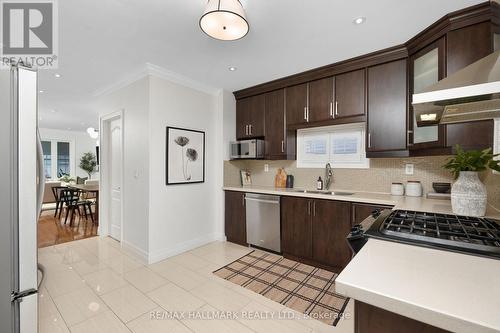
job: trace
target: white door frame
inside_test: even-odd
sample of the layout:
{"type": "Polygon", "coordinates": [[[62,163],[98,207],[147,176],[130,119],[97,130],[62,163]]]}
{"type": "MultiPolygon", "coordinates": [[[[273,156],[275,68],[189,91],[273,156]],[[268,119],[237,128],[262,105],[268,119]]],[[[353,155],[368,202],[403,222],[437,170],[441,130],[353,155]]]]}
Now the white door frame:
{"type": "Polygon", "coordinates": [[[100,181],[99,214],[99,227],[98,234],[101,236],[110,236],[110,223],[111,225],[110,214],[111,210],[110,207],[111,199],[110,195],[111,191],[110,187],[111,185],[109,181],[110,166],[108,164],[110,136],[109,127],[109,123],[114,120],[120,119],[120,123],[121,131],[120,135],[121,147],[121,166],[122,170],[121,175],[121,190],[120,243],[123,243],[123,238],[124,228],[123,223],[124,199],[124,195],[126,188],[124,185],[124,127],[124,109],[107,114],[100,117],[100,134],[99,155],[100,181]]]}

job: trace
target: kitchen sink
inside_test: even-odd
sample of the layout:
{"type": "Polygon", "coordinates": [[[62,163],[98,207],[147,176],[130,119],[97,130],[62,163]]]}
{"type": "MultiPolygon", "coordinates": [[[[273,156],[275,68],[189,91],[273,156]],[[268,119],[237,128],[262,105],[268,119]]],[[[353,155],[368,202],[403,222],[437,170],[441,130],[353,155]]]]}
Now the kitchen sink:
{"type": "Polygon", "coordinates": [[[310,190],[298,189],[294,189],[293,192],[300,193],[322,194],[328,195],[332,195],[347,196],[352,195],[355,193],[351,192],[333,191],[317,190],[310,190]]]}

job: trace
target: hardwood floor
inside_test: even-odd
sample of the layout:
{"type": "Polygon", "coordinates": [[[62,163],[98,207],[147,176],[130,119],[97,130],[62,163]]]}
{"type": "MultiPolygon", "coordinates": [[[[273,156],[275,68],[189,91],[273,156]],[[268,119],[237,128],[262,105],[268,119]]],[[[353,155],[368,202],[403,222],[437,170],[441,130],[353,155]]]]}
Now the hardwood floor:
{"type": "Polygon", "coordinates": [[[71,227],[68,222],[65,226],[64,221],[64,211],[60,218],[62,219],[54,218],[54,210],[43,211],[37,225],[38,231],[38,248],[41,248],[67,242],[97,236],[97,224],[93,224],[89,218],[87,221],[84,217],[76,216],[71,227]]]}

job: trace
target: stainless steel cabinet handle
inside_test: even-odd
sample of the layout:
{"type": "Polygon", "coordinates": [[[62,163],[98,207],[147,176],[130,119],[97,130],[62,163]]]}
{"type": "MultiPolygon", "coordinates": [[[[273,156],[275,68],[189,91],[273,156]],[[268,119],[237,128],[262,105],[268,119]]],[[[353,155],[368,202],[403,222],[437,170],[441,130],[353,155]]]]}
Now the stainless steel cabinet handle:
{"type": "Polygon", "coordinates": [[[309,107],[306,107],[307,111],[307,116],[306,121],[309,122],[309,107]]]}
{"type": "Polygon", "coordinates": [[[368,148],[371,148],[371,133],[368,133],[368,148]]]}
{"type": "Polygon", "coordinates": [[[311,215],[311,201],[308,201],[308,215],[311,215]]]}
{"type": "Polygon", "coordinates": [[[281,142],[281,150],[283,154],[285,152],[284,141],[283,139],[281,142]]]}
{"type": "Polygon", "coordinates": [[[245,207],[245,195],[243,195],[242,198],[242,206],[245,207]]]}
{"type": "Polygon", "coordinates": [[[314,200],[313,205],[313,216],[316,216],[316,203],[314,200]]]}
{"type": "Polygon", "coordinates": [[[308,118],[307,115],[308,109],[307,111],[307,106],[305,106],[304,109],[304,120],[306,120],[306,122],[308,118]]]}
{"type": "Polygon", "coordinates": [[[248,125],[245,125],[245,135],[248,135],[248,125]]]}
{"type": "Polygon", "coordinates": [[[338,116],[338,101],[335,101],[335,116],[338,116]]]}
{"type": "Polygon", "coordinates": [[[333,118],[334,118],[333,107],[333,102],[330,102],[330,117],[333,118]]]}

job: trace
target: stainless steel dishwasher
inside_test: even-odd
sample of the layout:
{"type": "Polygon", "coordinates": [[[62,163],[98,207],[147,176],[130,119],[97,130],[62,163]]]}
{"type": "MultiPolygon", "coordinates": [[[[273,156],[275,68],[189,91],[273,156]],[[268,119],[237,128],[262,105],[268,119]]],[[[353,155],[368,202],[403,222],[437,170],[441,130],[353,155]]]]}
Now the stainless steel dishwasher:
{"type": "Polygon", "coordinates": [[[271,250],[277,252],[281,252],[280,218],[280,196],[247,193],[245,197],[246,205],[246,219],[247,243],[262,248],[271,250]]]}

